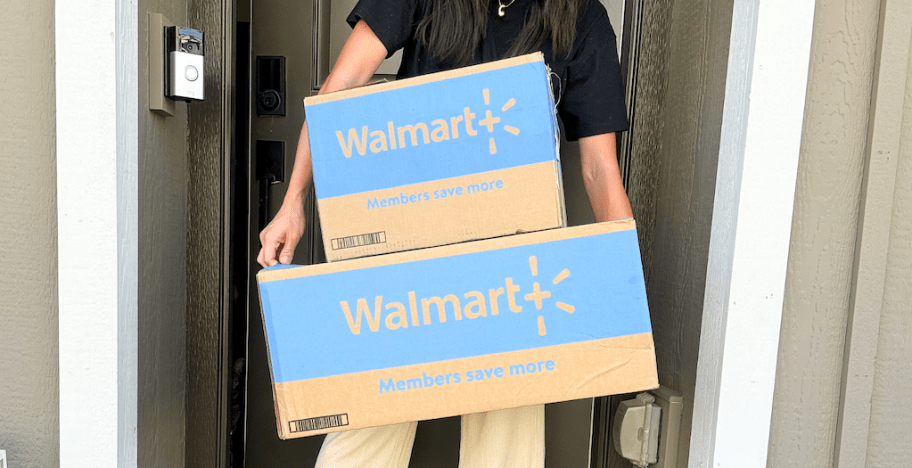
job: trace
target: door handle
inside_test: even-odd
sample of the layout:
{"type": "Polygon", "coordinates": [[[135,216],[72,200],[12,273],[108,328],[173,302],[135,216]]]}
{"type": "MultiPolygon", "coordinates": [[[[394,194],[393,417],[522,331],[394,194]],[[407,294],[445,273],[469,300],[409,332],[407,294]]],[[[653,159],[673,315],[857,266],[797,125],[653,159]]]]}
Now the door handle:
{"type": "Polygon", "coordinates": [[[259,184],[259,232],[268,224],[269,218],[270,193],[269,186],[276,183],[284,182],[285,154],[285,142],[273,140],[257,140],[255,146],[256,156],[256,178],[259,184]]]}

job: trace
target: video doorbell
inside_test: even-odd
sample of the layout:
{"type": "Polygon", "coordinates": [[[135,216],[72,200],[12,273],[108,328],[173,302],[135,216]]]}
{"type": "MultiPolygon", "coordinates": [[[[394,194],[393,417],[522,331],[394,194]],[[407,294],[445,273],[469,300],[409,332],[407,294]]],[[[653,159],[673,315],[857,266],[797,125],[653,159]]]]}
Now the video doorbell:
{"type": "Polygon", "coordinates": [[[166,69],[166,96],[174,100],[193,101],[202,101],[204,97],[204,35],[202,31],[186,28],[173,27],[165,27],[166,69]]]}

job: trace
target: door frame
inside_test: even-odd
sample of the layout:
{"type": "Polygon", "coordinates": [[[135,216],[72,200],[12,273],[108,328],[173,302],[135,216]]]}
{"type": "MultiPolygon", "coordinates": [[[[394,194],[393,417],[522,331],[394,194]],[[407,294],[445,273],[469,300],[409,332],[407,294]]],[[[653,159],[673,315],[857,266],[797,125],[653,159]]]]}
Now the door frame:
{"type": "MultiPolygon", "coordinates": [[[[813,18],[813,2],[795,3],[777,0],[766,2],[735,2],[722,134],[702,326],[690,466],[729,466],[736,459],[739,466],[765,466],[790,228],[813,18]],[[770,153],[776,157],[775,164],[768,161],[770,153]],[[784,116],[788,122],[773,121],[784,116]],[[776,148],[767,147],[774,139],[776,148]]],[[[138,51],[140,8],[131,2],[108,2],[115,4],[116,50],[97,56],[99,66],[115,60],[117,85],[101,92],[116,101],[116,133],[103,139],[116,147],[116,176],[99,197],[87,199],[83,209],[109,209],[113,198],[116,216],[102,222],[118,234],[117,263],[100,265],[98,273],[117,278],[111,298],[116,304],[116,323],[106,325],[105,332],[117,338],[116,360],[91,370],[93,378],[117,381],[117,395],[82,393],[61,385],[60,399],[80,398],[84,408],[103,408],[118,414],[117,425],[107,425],[97,439],[116,452],[118,466],[137,466],[137,403],[137,375],[141,371],[136,349],[138,259],[135,233],[138,228],[136,205],[138,191],[128,183],[136,174],[138,131],[136,115],[141,111],[137,100],[138,62],[146,51],[138,51]]],[[[231,163],[224,158],[230,145],[230,78],[230,57],[221,62],[225,74],[214,78],[224,85],[211,97],[224,105],[194,108],[193,120],[212,113],[220,124],[210,129],[191,125],[191,138],[211,138],[219,142],[215,149],[218,164],[231,163]]],[[[194,398],[208,395],[216,401],[204,401],[206,410],[192,425],[211,423],[224,430],[227,378],[224,372],[204,385],[206,391],[186,390],[194,398]]],[[[187,433],[187,465],[225,466],[221,453],[225,438],[193,435],[187,433]]],[[[213,19],[209,38],[220,45],[211,52],[230,56],[233,44],[233,1],[223,1],[213,19]]],[[[73,410],[64,408],[60,421],[61,447],[74,441],[73,410]]],[[[221,203],[217,246],[226,241],[224,218],[230,215],[221,203]]],[[[82,235],[63,225],[57,235],[61,245],[82,235]]],[[[221,311],[229,291],[221,286],[212,305],[221,311]]],[[[57,109],[82,105],[61,93],[57,109]]],[[[60,342],[78,338],[76,331],[61,328],[60,342]]],[[[61,374],[65,372],[63,365],[72,349],[60,346],[61,374]]],[[[80,196],[75,190],[58,190],[58,199],[80,196]]],[[[66,69],[60,64],[67,51],[58,50],[58,73],[66,69]]],[[[219,274],[228,258],[218,255],[216,261],[219,274]]],[[[58,173],[76,170],[58,161],[58,173]]],[[[59,288],[73,286],[61,276],[59,288]]],[[[215,196],[222,202],[227,191],[215,196]]],[[[62,134],[58,144],[69,142],[62,134]]],[[[198,4],[187,0],[191,10],[198,4]]],[[[61,463],[79,463],[74,458],[61,463]]],[[[188,410],[187,421],[194,421],[188,410]]]]}
{"type": "Polygon", "coordinates": [[[805,103],[815,5],[814,1],[734,1],[721,134],[702,321],[689,460],[689,468],[716,467],[766,468],[788,255],[805,103]]]}

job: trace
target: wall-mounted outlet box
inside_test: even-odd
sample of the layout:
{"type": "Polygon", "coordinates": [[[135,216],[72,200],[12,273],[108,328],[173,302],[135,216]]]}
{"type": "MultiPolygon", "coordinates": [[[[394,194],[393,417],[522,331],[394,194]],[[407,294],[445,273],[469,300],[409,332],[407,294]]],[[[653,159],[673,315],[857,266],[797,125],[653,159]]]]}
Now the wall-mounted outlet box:
{"type": "Polygon", "coordinates": [[[683,397],[679,392],[663,386],[650,392],[655,398],[654,404],[662,408],[662,417],[660,426],[657,463],[652,468],[677,468],[678,445],[680,434],[680,429],[683,410],[683,397]]]}
{"type": "Polygon", "coordinates": [[[683,406],[683,398],[681,394],[661,385],[658,389],[639,394],[635,399],[623,401],[619,404],[612,429],[613,444],[618,454],[627,459],[635,466],[654,468],[677,468],[677,455],[683,406]]]}

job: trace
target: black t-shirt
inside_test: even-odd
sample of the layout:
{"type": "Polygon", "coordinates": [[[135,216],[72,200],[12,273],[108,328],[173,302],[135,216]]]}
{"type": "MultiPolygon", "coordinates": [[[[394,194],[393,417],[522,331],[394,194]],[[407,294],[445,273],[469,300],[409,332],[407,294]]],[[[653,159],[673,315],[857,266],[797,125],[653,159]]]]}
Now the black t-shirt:
{"type": "MultiPolygon", "coordinates": [[[[568,140],[574,141],[582,137],[627,130],[628,126],[625,107],[624,92],[616,50],[616,37],[604,8],[598,0],[589,0],[587,7],[578,17],[576,38],[570,54],[553,56],[550,37],[540,46],[550,70],[561,80],[559,84],[553,83],[564,134],[568,140]]],[[[406,78],[446,70],[446,66],[440,63],[415,35],[417,25],[425,11],[425,3],[432,0],[360,0],[346,20],[353,26],[362,18],[387,49],[389,56],[399,49],[403,49],[402,60],[397,78],[406,78]]],[[[490,62],[502,58],[521,28],[532,0],[516,0],[506,8],[504,17],[497,16],[498,0],[491,0],[487,32],[475,54],[474,63],[490,62]]]]}

